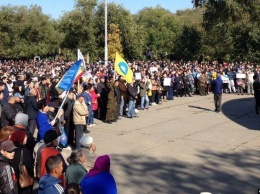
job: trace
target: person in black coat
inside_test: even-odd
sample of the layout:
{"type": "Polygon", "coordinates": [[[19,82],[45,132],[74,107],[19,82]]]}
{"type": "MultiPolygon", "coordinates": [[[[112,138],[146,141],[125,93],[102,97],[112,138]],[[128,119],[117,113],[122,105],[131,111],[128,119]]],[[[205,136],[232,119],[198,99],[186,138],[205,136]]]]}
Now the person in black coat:
{"type": "Polygon", "coordinates": [[[116,80],[114,84],[115,91],[116,97],[116,103],[115,116],[114,116],[116,120],[119,119],[120,112],[121,96],[121,92],[119,88],[119,80],[116,80]]]}
{"type": "Polygon", "coordinates": [[[16,81],[15,86],[21,86],[21,95],[24,95],[25,91],[25,87],[24,82],[25,76],[24,75],[20,75],[18,80],[16,81]]]}
{"type": "Polygon", "coordinates": [[[174,81],[176,85],[177,96],[176,94],[177,98],[178,96],[182,97],[183,95],[182,91],[183,85],[183,80],[182,76],[177,73],[176,72],[176,76],[174,81]]]}
{"type": "MultiPolygon", "coordinates": [[[[22,161],[23,163],[26,167],[30,176],[33,178],[34,177],[34,173],[33,156],[31,152],[23,146],[27,143],[27,137],[25,131],[21,130],[16,130],[11,136],[10,140],[12,141],[17,148],[16,150],[15,148],[15,154],[13,159],[11,160],[13,165],[14,170],[17,180],[20,180],[19,179],[20,174],[19,171],[19,165],[21,157],[22,154],[22,161]]],[[[26,194],[31,193],[32,189],[32,186],[30,186],[22,189],[18,181],[18,193],[21,194],[26,194]]]]}
{"type": "Polygon", "coordinates": [[[101,76],[100,79],[100,81],[97,86],[97,93],[99,96],[98,102],[99,106],[98,109],[99,107],[99,119],[101,120],[105,120],[106,118],[106,114],[107,110],[105,109],[107,109],[108,93],[106,88],[105,77],[101,76]]]}
{"type": "Polygon", "coordinates": [[[7,103],[5,103],[2,109],[1,120],[1,128],[8,125],[11,126],[13,126],[15,122],[13,121],[15,121],[15,117],[17,113],[14,106],[15,102],[15,97],[12,96],[8,98],[7,103]]]}
{"type": "Polygon", "coordinates": [[[74,136],[75,126],[73,120],[73,107],[75,102],[74,98],[74,94],[73,90],[70,90],[69,94],[68,94],[67,98],[64,103],[63,107],[64,113],[65,127],[64,125],[65,132],[68,138],[68,144],[74,146],[73,140],[74,142],[74,136]]]}
{"type": "Polygon", "coordinates": [[[25,113],[28,115],[29,119],[28,127],[31,134],[34,135],[35,129],[37,124],[36,123],[36,119],[38,112],[37,102],[36,97],[37,93],[35,89],[31,89],[30,92],[30,93],[27,97],[26,95],[25,106],[25,113]]]}

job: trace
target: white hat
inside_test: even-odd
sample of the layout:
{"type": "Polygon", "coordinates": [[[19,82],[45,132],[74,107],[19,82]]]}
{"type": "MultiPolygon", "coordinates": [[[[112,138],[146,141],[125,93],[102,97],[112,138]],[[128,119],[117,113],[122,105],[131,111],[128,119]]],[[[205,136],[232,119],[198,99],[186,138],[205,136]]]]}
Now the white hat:
{"type": "Polygon", "coordinates": [[[83,147],[88,147],[86,148],[90,147],[93,142],[93,138],[91,136],[87,135],[85,136],[83,136],[79,141],[80,145],[83,147]]]}

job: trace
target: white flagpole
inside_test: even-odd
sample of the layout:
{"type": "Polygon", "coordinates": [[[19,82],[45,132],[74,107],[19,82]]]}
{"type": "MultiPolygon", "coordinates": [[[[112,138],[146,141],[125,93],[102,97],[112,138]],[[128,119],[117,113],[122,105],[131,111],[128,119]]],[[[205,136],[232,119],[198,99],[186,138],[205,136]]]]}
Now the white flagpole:
{"type": "Polygon", "coordinates": [[[105,62],[104,60],[105,64],[106,68],[108,64],[107,65],[108,61],[108,52],[107,37],[107,0],[103,0],[105,1],[105,62]]]}
{"type": "Polygon", "coordinates": [[[67,92],[60,107],[54,119],[55,121],[62,108],[69,93],[69,91],[67,91],[67,92]]]}

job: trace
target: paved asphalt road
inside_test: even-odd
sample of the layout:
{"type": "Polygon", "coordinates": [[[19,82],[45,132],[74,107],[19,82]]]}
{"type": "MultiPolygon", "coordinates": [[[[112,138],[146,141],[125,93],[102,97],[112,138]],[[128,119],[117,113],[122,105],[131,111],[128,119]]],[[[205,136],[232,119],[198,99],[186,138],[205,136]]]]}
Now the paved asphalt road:
{"type": "MultiPolygon", "coordinates": [[[[176,98],[172,101],[166,102],[161,105],[153,106],[147,111],[140,111],[138,118],[133,119],[123,118],[118,122],[111,125],[103,123],[97,121],[98,125],[90,129],[96,143],[99,154],[109,154],[111,158],[111,171],[116,181],[119,194],[179,194],[196,194],[207,191],[213,194],[255,194],[260,187],[260,116],[255,115],[254,106],[254,97],[248,95],[240,96],[232,94],[223,94],[222,113],[214,113],[213,94],[206,96],[200,96],[176,98]]],[[[70,152],[64,149],[63,153],[66,157],[70,152]]]]}

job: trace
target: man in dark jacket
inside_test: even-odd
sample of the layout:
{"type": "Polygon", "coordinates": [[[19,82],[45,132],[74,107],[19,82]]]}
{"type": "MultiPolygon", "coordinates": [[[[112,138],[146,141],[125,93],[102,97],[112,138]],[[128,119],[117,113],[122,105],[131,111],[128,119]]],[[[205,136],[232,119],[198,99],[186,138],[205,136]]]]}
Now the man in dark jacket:
{"type": "Polygon", "coordinates": [[[15,176],[13,168],[11,163],[10,160],[12,160],[14,157],[15,152],[14,151],[16,148],[11,140],[7,140],[2,143],[1,142],[0,151],[0,193],[5,193],[16,194],[18,193],[16,176],[15,176]]]}
{"type": "Polygon", "coordinates": [[[114,83],[114,87],[116,96],[116,106],[114,116],[117,121],[119,119],[120,111],[121,97],[121,93],[119,87],[119,82],[117,79],[114,83]]]}
{"type": "Polygon", "coordinates": [[[64,126],[66,134],[68,138],[68,144],[74,146],[73,140],[74,142],[74,136],[75,126],[73,120],[73,108],[75,100],[74,99],[75,94],[74,94],[73,90],[70,90],[69,94],[68,94],[67,98],[64,103],[63,107],[64,113],[65,126],[64,126]]]}
{"type": "Polygon", "coordinates": [[[15,99],[16,98],[12,96],[8,98],[7,103],[5,103],[2,109],[1,120],[1,128],[8,125],[11,126],[13,126],[14,125],[15,117],[17,113],[14,107],[15,99]]]}
{"type": "Polygon", "coordinates": [[[30,92],[30,93],[27,97],[26,95],[25,106],[25,111],[29,118],[29,120],[28,127],[31,134],[34,135],[35,129],[37,124],[36,123],[36,119],[38,112],[36,97],[37,93],[35,89],[31,89],[30,92]]]}
{"type": "Polygon", "coordinates": [[[8,81],[7,77],[3,76],[5,77],[2,77],[2,81],[5,85],[4,92],[4,97],[2,101],[1,100],[2,104],[3,106],[5,102],[6,103],[9,96],[9,91],[7,85],[7,81],[8,81]]]}
{"type": "Polygon", "coordinates": [[[46,77],[42,77],[41,82],[39,85],[40,96],[40,100],[39,101],[41,105],[41,106],[45,107],[46,106],[46,102],[48,90],[47,81],[46,77]]]}
{"type": "Polygon", "coordinates": [[[221,76],[220,74],[217,75],[217,79],[212,81],[211,86],[212,91],[214,94],[215,111],[215,112],[219,113],[221,109],[221,105],[222,95],[223,82],[221,78],[221,76]]]}
{"type": "Polygon", "coordinates": [[[9,93],[6,83],[5,83],[1,81],[0,82],[0,90],[3,91],[3,95],[4,95],[2,100],[1,101],[1,105],[3,106],[7,101],[7,99],[9,95],[9,93]]]}
{"type": "Polygon", "coordinates": [[[133,82],[128,84],[127,83],[127,88],[129,99],[128,107],[127,118],[130,118],[137,117],[137,116],[135,112],[135,103],[137,96],[137,89],[134,85],[134,79],[133,82]]]}
{"type": "Polygon", "coordinates": [[[255,110],[257,115],[259,115],[260,105],[260,84],[258,75],[254,75],[253,78],[254,79],[253,86],[254,91],[255,103],[255,110]]]}

